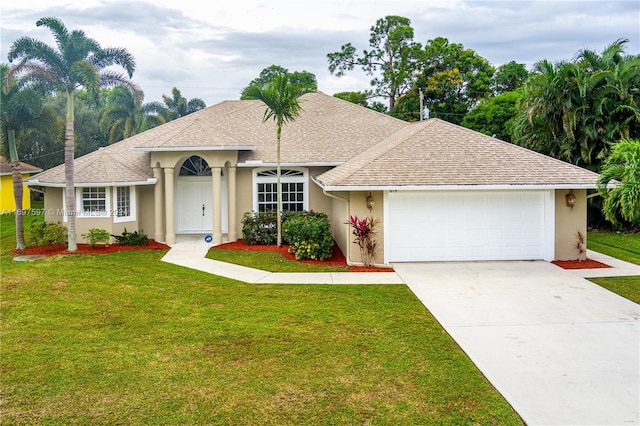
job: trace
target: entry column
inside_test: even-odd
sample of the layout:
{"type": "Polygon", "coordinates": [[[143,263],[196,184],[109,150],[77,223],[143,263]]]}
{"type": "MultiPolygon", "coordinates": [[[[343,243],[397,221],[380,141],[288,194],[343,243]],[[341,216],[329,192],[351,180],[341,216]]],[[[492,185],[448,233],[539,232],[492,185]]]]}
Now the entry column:
{"type": "Polygon", "coordinates": [[[165,199],[166,237],[166,244],[175,244],[176,240],[175,230],[174,207],[174,167],[164,167],[165,199]]]}
{"type": "Polygon", "coordinates": [[[227,168],[228,174],[227,178],[228,208],[228,239],[230,242],[237,241],[236,214],[236,166],[230,166],[227,168]]]}
{"type": "Polygon", "coordinates": [[[212,173],[213,193],[213,244],[218,245],[222,243],[221,216],[222,218],[221,209],[222,202],[221,179],[221,167],[214,167],[210,169],[212,173]]]}
{"type": "Polygon", "coordinates": [[[154,167],[153,170],[154,177],[156,178],[156,183],[154,187],[154,226],[155,230],[154,239],[159,242],[165,241],[163,218],[163,192],[164,194],[163,181],[162,168],[158,167],[154,167]]]}

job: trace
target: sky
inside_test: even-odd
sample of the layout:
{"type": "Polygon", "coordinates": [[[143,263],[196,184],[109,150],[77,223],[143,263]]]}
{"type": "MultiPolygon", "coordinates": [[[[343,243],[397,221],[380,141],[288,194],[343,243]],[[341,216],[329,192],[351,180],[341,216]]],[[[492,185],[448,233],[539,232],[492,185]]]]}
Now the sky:
{"type": "Polygon", "coordinates": [[[319,90],[330,95],[343,91],[363,91],[369,89],[372,77],[357,69],[337,78],[328,71],[327,53],[340,51],[342,45],[350,42],[361,52],[369,47],[370,30],[377,20],[389,15],[408,17],[414,30],[414,41],[424,44],[438,36],[472,49],[496,67],[512,60],[530,67],[542,58],[553,62],[572,59],[580,50],[587,49],[599,52],[618,39],[628,39],[627,54],[640,54],[640,0],[550,1],[386,0],[324,0],[318,1],[262,0],[3,0],[0,6],[0,61],[8,63],[7,54],[13,42],[24,35],[55,46],[50,30],[34,25],[39,18],[50,16],[60,19],[70,31],[80,29],[104,47],[124,47],[134,56],[137,67],[132,79],[145,93],[145,102],[159,101],[176,86],[187,99],[200,98],[209,106],[227,99],[238,99],[243,88],[265,68],[275,64],[292,71],[307,71],[316,74],[319,90]]]}

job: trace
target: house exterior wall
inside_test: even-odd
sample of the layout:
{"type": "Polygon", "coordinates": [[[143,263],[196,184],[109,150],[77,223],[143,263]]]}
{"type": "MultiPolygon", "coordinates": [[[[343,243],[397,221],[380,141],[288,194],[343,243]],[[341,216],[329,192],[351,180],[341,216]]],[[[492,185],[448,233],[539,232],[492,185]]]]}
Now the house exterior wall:
{"type": "Polygon", "coordinates": [[[352,239],[351,230],[349,226],[345,223],[349,216],[349,193],[341,193],[334,195],[339,198],[332,198],[331,201],[332,204],[330,217],[331,219],[330,223],[332,236],[333,236],[336,243],[346,258],[351,248],[350,246],[352,239]]]}
{"type": "MultiPolygon", "coordinates": [[[[375,237],[377,241],[378,252],[374,260],[374,264],[382,265],[384,262],[384,230],[382,225],[384,222],[384,195],[382,191],[371,191],[371,195],[375,201],[374,209],[370,212],[367,207],[367,198],[370,192],[368,191],[352,191],[349,195],[350,202],[348,215],[344,220],[348,220],[350,216],[356,216],[361,219],[367,217],[372,218],[378,221],[377,225],[374,230],[376,234],[375,237]]],[[[349,253],[348,261],[352,263],[362,263],[359,247],[353,241],[351,230],[349,227],[349,238],[350,249],[345,254],[349,253]]]]}
{"type": "MultiPolygon", "coordinates": [[[[136,186],[136,193],[137,223],[138,229],[134,229],[130,224],[131,222],[118,223],[113,225],[122,225],[127,226],[127,231],[133,231],[137,230],[142,231],[151,239],[153,239],[155,234],[154,199],[154,185],[136,186]]],[[[118,234],[122,232],[121,230],[118,234]]]]}
{"type": "Polygon", "coordinates": [[[62,215],[63,205],[63,188],[48,187],[45,189],[44,202],[45,213],[44,218],[45,222],[59,222],[63,223],[64,219],[62,215]]]}
{"type": "MultiPolygon", "coordinates": [[[[237,221],[238,238],[242,239],[242,225],[241,220],[244,213],[253,211],[253,190],[252,186],[253,172],[253,168],[238,168],[236,177],[237,191],[236,201],[237,221]]],[[[229,218],[230,222],[231,218],[229,218]]]]}
{"type": "MultiPolygon", "coordinates": [[[[0,177],[0,210],[1,214],[14,212],[16,208],[14,197],[13,184],[13,179],[12,175],[4,175],[0,177]]],[[[22,209],[27,209],[31,208],[30,191],[28,186],[23,185],[23,198],[22,209]]],[[[31,177],[27,174],[23,174],[21,179],[25,180],[31,177]]]]}
{"type": "Polygon", "coordinates": [[[572,260],[579,259],[580,254],[576,247],[577,239],[577,232],[581,230],[585,239],[585,248],[586,250],[587,227],[587,205],[586,190],[555,190],[555,260],[572,260]],[[571,192],[575,195],[575,203],[573,208],[567,207],[565,196],[571,192]]]}
{"type": "MultiPolygon", "coordinates": [[[[121,235],[125,228],[130,232],[142,230],[152,238],[154,230],[153,195],[153,185],[145,185],[143,186],[136,186],[136,220],[123,222],[114,222],[112,217],[76,217],[76,234],[78,243],[86,243],[86,239],[81,236],[86,233],[92,228],[105,229],[111,234],[116,235],[121,235]]],[[[58,222],[66,224],[63,214],[63,188],[48,187],[45,192],[44,203],[44,220],[47,222],[58,222]]],[[[110,186],[108,190],[113,190],[110,186]]]]}
{"type": "Polygon", "coordinates": [[[309,182],[308,180],[309,208],[309,210],[326,213],[332,222],[332,200],[324,194],[321,188],[312,181],[312,177],[316,176],[330,169],[326,167],[312,167],[308,169],[309,182]]]}

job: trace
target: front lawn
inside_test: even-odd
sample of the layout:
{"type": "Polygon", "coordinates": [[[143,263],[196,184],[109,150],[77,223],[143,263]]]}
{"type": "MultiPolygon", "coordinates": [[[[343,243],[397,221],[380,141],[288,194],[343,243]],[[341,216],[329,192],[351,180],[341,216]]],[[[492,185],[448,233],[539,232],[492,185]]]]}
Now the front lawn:
{"type": "Polygon", "coordinates": [[[164,251],[146,251],[95,255],[61,256],[33,262],[12,262],[11,250],[15,244],[11,215],[1,216],[1,360],[2,424],[223,424],[227,425],[342,424],[523,424],[520,418],[404,285],[250,285],[158,261],[164,251]]]}
{"type": "MultiPolygon", "coordinates": [[[[640,233],[620,233],[608,231],[592,231],[588,233],[587,245],[589,249],[632,263],[640,264],[640,233]]],[[[593,278],[589,281],[591,281],[637,303],[640,303],[640,276],[625,277],[593,278]]]]}

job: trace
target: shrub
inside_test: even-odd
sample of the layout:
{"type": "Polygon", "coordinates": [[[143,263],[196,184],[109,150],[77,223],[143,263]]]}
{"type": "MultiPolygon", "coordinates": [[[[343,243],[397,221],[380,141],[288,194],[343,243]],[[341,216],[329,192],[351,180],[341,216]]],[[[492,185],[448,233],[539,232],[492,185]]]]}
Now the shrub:
{"type": "Polygon", "coordinates": [[[61,245],[65,244],[67,237],[67,227],[58,222],[38,222],[40,221],[32,223],[29,229],[30,233],[30,243],[38,246],[57,245],[61,245]]]}
{"type": "Polygon", "coordinates": [[[122,235],[117,236],[112,234],[118,244],[130,246],[143,246],[149,243],[149,239],[145,233],[141,229],[140,231],[128,232],[126,228],[124,228],[122,235]]]}
{"type": "Polygon", "coordinates": [[[378,242],[375,236],[375,228],[379,221],[378,219],[370,218],[359,219],[357,216],[350,216],[350,220],[345,223],[349,225],[353,228],[352,234],[356,237],[353,242],[359,245],[362,261],[364,266],[368,267],[372,265],[374,259],[378,252],[378,242]]]}
{"type": "Polygon", "coordinates": [[[334,242],[330,232],[329,220],[326,214],[322,213],[304,212],[297,212],[297,214],[290,215],[283,224],[282,230],[283,234],[283,240],[287,241],[290,245],[289,252],[295,255],[296,259],[302,259],[325,260],[331,258],[332,254],[332,249],[334,242]]]}
{"type": "Polygon", "coordinates": [[[107,230],[99,228],[90,228],[87,234],[82,234],[81,236],[86,239],[88,244],[93,248],[98,243],[102,243],[109,244],[111,236],[107,230]]]}
{"type": "Polygon", "coordinates": [[[243,214],[242,221],[242,233],[244,242],[249,245],[263,244],[264,245],[276,244],[277,240],[277,231],[276,224],[277,218],[275,210],[270,212],[247,212],[243,214]]]}

